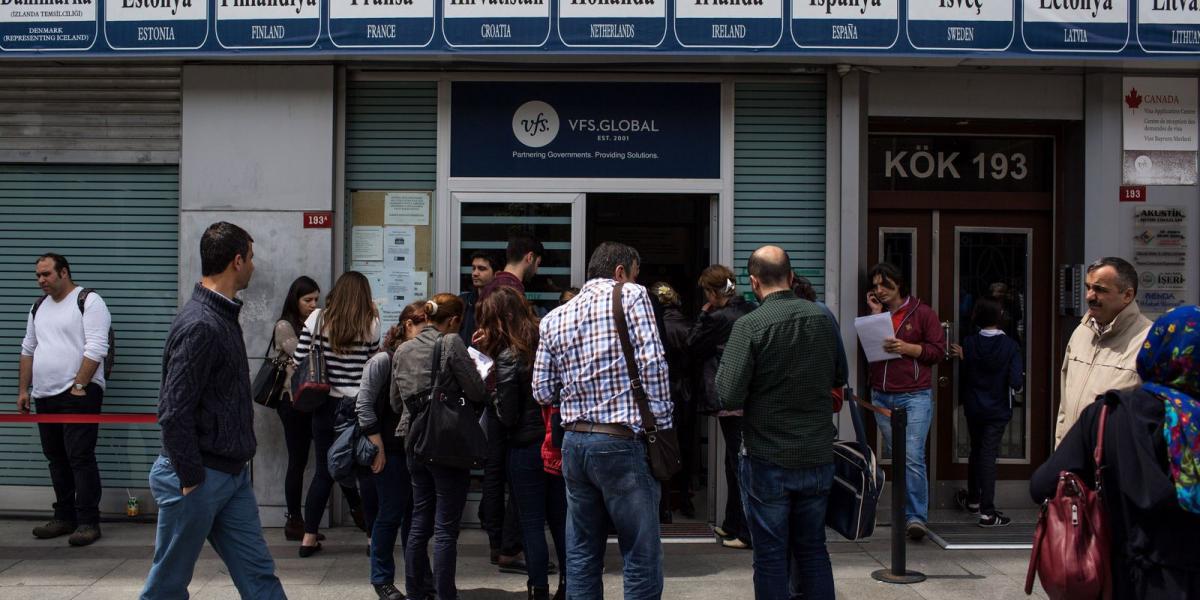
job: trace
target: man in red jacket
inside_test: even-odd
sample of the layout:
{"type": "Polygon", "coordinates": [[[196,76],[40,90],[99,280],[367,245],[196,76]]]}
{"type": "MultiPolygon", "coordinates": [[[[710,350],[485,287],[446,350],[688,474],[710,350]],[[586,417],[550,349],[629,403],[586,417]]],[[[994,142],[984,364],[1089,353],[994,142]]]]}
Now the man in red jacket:
{"type": "MultiPolygon", "coordinates": [[[[910,294],[908,282],[897,267],[888,263],[879,263],[867,273],[872,286],[866,300],[873,315],[886,310],[890,311],[896,335],[883,341],[883,349],[900,357],[870,364],[870,378],[873,404],[891,409],[901,407],[907,410],[906,449],[906,532],[911,539],[918,540],[927,534],[928,506],[928,479],[926,469],[925,448],[933,413],[931,386],[933,367],[945,358],[946,340],[937,315],[929,306],[910,294]]],[[[888,447],[892,444],[891,421],[876,413],[876,420],[888,447]]]]}

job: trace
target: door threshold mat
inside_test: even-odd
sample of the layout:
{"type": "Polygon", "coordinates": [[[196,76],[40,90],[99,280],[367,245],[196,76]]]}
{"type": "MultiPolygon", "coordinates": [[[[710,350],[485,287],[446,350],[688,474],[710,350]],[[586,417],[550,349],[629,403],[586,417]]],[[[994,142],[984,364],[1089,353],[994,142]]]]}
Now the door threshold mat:
{"type": "Polygon", "coordinates": [[[982,528],[974,523],[941,523],[928,523],[930,539],[946,550],[1031,549],[1035,524],[1014,522],[1007,526],[995,528],[982,528]]]}

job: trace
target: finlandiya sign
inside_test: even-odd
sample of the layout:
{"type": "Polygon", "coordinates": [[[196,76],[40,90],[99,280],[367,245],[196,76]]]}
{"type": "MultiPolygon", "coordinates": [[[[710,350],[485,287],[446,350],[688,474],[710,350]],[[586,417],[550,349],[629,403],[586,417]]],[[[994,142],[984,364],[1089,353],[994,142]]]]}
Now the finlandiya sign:
{"type": "Polygon", "coordinates": [[[1122,111],[1123,115],[1123,185],[1194,185],[1197,181],[1197,90],[1198,80],[1193,78],[1124,77],[1123,82],[1122,111]]]}

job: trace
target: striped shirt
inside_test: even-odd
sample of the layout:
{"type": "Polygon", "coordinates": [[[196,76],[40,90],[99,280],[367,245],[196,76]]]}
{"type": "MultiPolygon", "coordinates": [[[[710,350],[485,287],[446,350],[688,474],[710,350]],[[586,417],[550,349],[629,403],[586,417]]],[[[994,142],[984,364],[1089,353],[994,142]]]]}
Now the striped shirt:
{"type": "MultiPolygon", "coordinates": [[[[612,291],[616,281],[610,279],[594,279],[587,282],[578,295],[566,304],[550,312],[540,323],[540,341],[536,354],[533,377],[533,395],[540,404],[550,405],[559,401],[563,425],[578,421],[628,425],[636,431],[642,431],[640,414],[630,386],[630,379],[612,313],[612,291]]],[[[644,287],[630,283],[623,287],[622,299],[637,364],[645,391],[659,428],[672,427],[672,404],[669,391],[668,369],[648,293],[644,287]]]]}
{"type": "MultiPolygon", "coordinates": [[[[332,397],[355,397],[358,393],[365,364],[379,349],[379,321],[377,317],[372,324],[368,341],[355,342],[343,353],[335,353],[325,335],[318,335],[317,339],[321,345],[326,364],[327,375],[332,388],[331,393],[332,397]]],[[[319,309],[313,311],[305,322],[293,357],[297,365],[309,354],[313,341],[312,332],[315,328],[318,317],[323,311],[319,309]]],[[[326,324],[322,323],[324,329],[326,324]]]]}

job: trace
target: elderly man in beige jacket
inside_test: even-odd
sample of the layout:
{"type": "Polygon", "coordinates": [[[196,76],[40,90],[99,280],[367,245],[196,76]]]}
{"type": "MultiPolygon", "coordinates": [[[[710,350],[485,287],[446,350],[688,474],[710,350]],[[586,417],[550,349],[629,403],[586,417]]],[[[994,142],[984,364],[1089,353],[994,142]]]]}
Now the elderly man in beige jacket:
{"type": "Polygon", "coordinates": [[[1130,263],[1120,258],[1106,256],[1089,265],[1086,278],[1087,300],[1089,309],[1069,340],[1062,368],[1062,389],[1055,431],[1055,447],[1059,444],[1086,406],[1110,389],[1126,389],[1135,387],[1141,383],[1136,367],[1136,357],[1152,323],[1142,315],[1135,300],[1138,281],[1137,271],[1130,263]]]}

